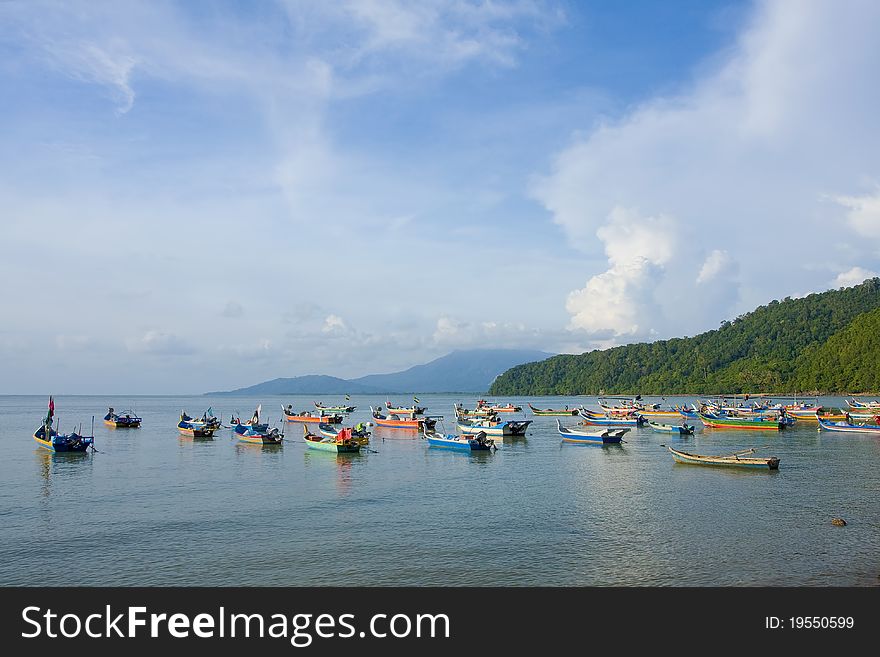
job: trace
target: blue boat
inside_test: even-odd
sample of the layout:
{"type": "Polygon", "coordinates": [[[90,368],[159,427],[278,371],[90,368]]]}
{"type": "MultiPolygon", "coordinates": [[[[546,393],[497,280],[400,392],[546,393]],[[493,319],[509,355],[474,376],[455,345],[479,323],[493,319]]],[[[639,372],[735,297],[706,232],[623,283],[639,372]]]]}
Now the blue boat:
{"type": "Polygon", "coordinates": [[[488,451],[494,449],[498,450],[493,439],[489,438],[485,432],[481,432],[472,437],[449,434],[443,434],[432,431],[430,433],[426,432],[425,435],[430,447],[446,448],[464,451],[488,451]]]}
{"type": "Polygon", "coordinates": [[[240,441],[249,443],[267,445],[282,445],[284,437],[277,428],[262,431],[258,430],[253,427],[239,424],[234,429],[235,434],[237,435],[240,441]]]}
{"type": "Polygon", "coordinates": [[[255,410],[253,416],[249,420],[242,422],[240,415],[231,417],[230,421],[230,425],[233,430],[236,431],[238,427],[245,427],[253,429],[256,433],[263,433],[269,431],[269,424],[260,422],[261,418],[261,403],[255,410]]]}
{"type": "Polygon", "coordinates": [[[62,453],[67,452],[74,452],[85,453],[90,446],[94,450],[94,436],[85,436],[74,431],[68,434],[61,434],[52,428],[54,413],[54,399],[50,396],[47,415],[42,425],[34,431],[33,437],[40,446],[51,451],[62,453]]]}
{"type": "Polygon", "coordinates": [[[558,418],[557,421],[557,428],[560,435],[562,436],[563,442],[579,444],[617,444],[621,443],[623,436],[631,430],[628,428],[608,428],[596,431],[588,431],[578,428],[564,426],[558,418]]]}

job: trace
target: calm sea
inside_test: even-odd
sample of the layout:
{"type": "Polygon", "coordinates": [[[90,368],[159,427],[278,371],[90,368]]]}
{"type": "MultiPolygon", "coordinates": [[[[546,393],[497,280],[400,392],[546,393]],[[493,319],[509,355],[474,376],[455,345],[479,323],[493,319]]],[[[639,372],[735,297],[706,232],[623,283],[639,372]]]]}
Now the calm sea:
{"type": "MultiPolygon", "coordinates": [[[[262,402],[265,419],[280,423],[282,403],[311,409],[314,397],[213,398],[205,397],[58,397],[55,410],[63,431],[95,418],[96,454],[56,455],[39,448],[30,436],[45,414],[46,397],[0,397],[0,585],[653,585],[878,585],[880,568],[880,442],[876,437],[820,433],[810,424],[776,434],[705,429],[688,438],[670,437],[642,428],[629,433],[623,446],[562,446],[552,418],[536,418],[525,438],[506,439],[497,452],[472,455],[435,449],[408,432],[377,429],[370,453],[339,455],[307,450],[301,442],[301,425],[287,425],[288,442],[279,448],[238,443],[226,429],[207,442],[180,437],[175,427],[181,410],[200,415],[210,405],[226,422],[233,411],[247,416],[262,402]],[[674,464],[665,443],[701,453],[726,453],[754,446],[781,459],[780,471],[741,471],[674,464]],[[132,408],[145,419],[140,430],[112,430],[100,423],[109,405],[118,411],[132,408]],[[836,515],[847,519],[846,528],[830,525],[836,515]]],[[[475,396],[424,395],[419,398],[430,414],[445,414],[447,430],[455,401],[473,408],[475,396]]],[[[594,397],[510,399],[543,407],[582,404],[597,409],[594,397]]],[[[353,422],[369,419],[369,405],[384,402],[382,398],[355,396],[353,422]]],[[[826,406],[840,406],[841,398],[821,399],[826,406]]],[[[409,405],[411,397],[391,400],[409,405]]]]}

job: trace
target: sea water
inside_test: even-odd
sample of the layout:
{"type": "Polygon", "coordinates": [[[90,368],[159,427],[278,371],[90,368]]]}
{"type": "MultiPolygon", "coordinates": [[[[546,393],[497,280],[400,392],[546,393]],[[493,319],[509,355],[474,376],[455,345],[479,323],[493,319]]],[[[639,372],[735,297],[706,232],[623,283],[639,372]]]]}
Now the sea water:
{"type": "MultiPolygon", "coordinates": [[[[593,397],[503,398],[523,406],[526,412],[502,416],[534,420],[525,437],[500,440],[497,452],[462,453],[429,447],[414,431],[376,428],[369,450],[351,456],[308,450],[302,442],[302,424],[282,424],[281,405],[292,404],[296,410],[313,409],[313,398],[332,405],[343,401],[327,395],[303,397],[56,396],[56,417],[64,433],[81,424],[87,434],[94,415],[97,454],[53,454],[39,447],[31,437],[46,413],[46,397],[0,397],[0,585],[497,585],[508,586],[877,585],[880,579],[880,441],[876,436],[818,432],[815,423],[802,423],[778,433],[701,428],[691,437],[656,433],[647,428],[633,429],[618,447],[561,444],[554,417],[532,417],[527,407],[597,406],[593,397]],[[259,403],[265,420],[286,430],[281,448],[240,443],[227,428],[210,440],[195,440],[177,434],[180,411],[199,416],[211,405],[226,423],[233,412],[248,418],[259,403]],[[756,446],[756,455],[780,457],[780,471],[754,471],[675,464],[664,445],[698,453],[725,454],[756,446]],[[120,412],[130,408],[144,419],[141,429],[111,429],[100,421],[110,405],[120,412]],[[846,527],[831,526],[833,517],[844,517],[846,527]]],[[[474,407],[475,395],[418,395],[429,414],[444,414],[446,431],[454,431],[453,403],[474,407]]],[[[369,406],[384,403],[385,397],[353,396],[349,403],[358,407],[346,424],[369,420],[369,406]]],[[[824,406],[840,407],[842,398],[822,398],[824,406]]],[[[410,406],[412,397],[396,396],[392,401],[410,406]]],[[[690,402],[693,398],[668,398],[663,404],[690,402]]]]}

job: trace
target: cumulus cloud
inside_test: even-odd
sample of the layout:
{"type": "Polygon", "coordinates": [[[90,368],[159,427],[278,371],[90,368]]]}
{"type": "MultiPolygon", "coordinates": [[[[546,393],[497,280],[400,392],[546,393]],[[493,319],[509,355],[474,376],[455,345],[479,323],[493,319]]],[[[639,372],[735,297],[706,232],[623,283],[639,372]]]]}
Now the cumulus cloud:
{"type": "Polygon", "coordinates": [[[341,333],[346,331],[347,326],[343,319],[337,315],[331,314],[325,318],[322,330],[325,333],[341,333]]]}
{"type": "Polygon", "coordinates": [[[649,331],[650,316],[657,311],[652,296],[666,264],[673,258],[677,242],[675,224],[668,216],[642,217],[634,210],[617,207],[612,210],[607,223],[596,231],[596,235],[604,245],[609,265],[607,270],[590,278],[583,289],[570,292],[565,307],[571,315],[570,328],[586,330],[598,339],[611,337],[644,335],[649,331]]]}
{"type": "Polygon", "coordinates": [[[843,207],[847,208],[846,218],[851,228],[860,235],[880,241],[880,190],[874,193],[860,196],[839,196],[834,199],[843,207]]]}
{"type": "Polygon", "coordinates": [[[873,271],[857,266],[839,273],[833,282],[833,287],[849,287],[860,284],[867,279],[880,276],[877,272],[873,271]]]}
{"type": "Polygon", "coordinates": [[[567,303],[574,327],[600,335],[690,334],[716,325],[719,320],[807,286],[821,289],[836,270],[878,257],[860,237],[880,235],[880,200],[873,182],[880,174],[880,87],[875,83],[880,47],[873,28],[880,20],[880,5],[869,2],[836,3],[820,0],[801,4],[772,0],[759,3],[735,44],[676,93],[648,99],[618,117],[609,117],[575,134],[570,145],[555,156],[550,172],[536,179],[532,191],[577,248],[592,258],[604,247],[611,265],[570,296],[567,303]],[[674,260],[651,262],[640,236],[616,245],[615,252],[627,253],[631,243],[632,256],[626,264],[608,254],[609,217],[618,207],[637,208],[645,217],[664,216],[674,223],[678,239],[674,260]],[[706,295],[710,283],[724,293],[721,297],[706,295]],[[654,301],[652,313],[639,310],[654,301]],[[689,301],[688,313],[679,311],[689,301]]]}

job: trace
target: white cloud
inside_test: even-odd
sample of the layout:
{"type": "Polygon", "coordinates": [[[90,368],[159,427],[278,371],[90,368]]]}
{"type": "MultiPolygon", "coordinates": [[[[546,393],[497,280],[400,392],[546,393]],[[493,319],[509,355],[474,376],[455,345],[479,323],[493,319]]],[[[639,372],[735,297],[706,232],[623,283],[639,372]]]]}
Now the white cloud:
{"type": "Polygon", "coordinates": [[[833,282],[833,287],[849,287],[860,284],[867,279],[880,276],[878,273],[858,266],[855,266],[848,270],[839,273],[833,282]]]}
{"type": "Polygon", "coordinates": [[[860,196],[839,196],[835,198],[838,203],[847,209],[846,218],[850,226],[860,235],[880,241],[880,190],[874,193],[860,196]]]}
{"type": "Polygon", "coordinates": [[[720,320],[807,286],[822,289],[838,262],[877,262],[878,253],[861,236],[880,236],[880,198],[872,183],[880,174],[880,87],[876,83],[876,65],[880,57],[874,26],[880,21],[880,4],[869,2],[838,3],[821,0],[804,3],[770,0],[759,3],[737,42],[689,85],[672,94],[643,101],[621,117],[609,118],[573,137],[571,144],[557,155],[548,174],[536,179],[531,190],[576,247],[593,258],[603,246],[611,266],[570,295],[567,304],[575,328],[624,336],[693,334],[714,326],[720,320]],[[618,243],[613,252],[632,255],[628,264],[609,252],[607,218],[619,207],[638,208],[643,215],[675,218],[675,258],[639,264],[638,255],[647,258],[641,236],[618,243]],[[650,311],[644,304],[659,301],[650,311]]]}
{"type": "Polygon", "coordinates": [[[721,276],[726,272],[731,272],[734,268],[734,263],[730,255],[726,250],[714,249],[709,254],[703,263],[696,280],[696,284],[703,284],[716,279],[721,276]]]}
{"type": "Polygon", "coordinates": [[[341,333],[346,331],[347,326],[343,319],[337,315],[331,314],[326,317],[322,329],[323,333],[341,333]]]}
{"type": "Polygon", "coordinates": [[[604,245],[609,264],[608,270],[589,279],[584,288],[571,292],[566,302],[566,310],[572,315],[569,328],[586,330],[600,340],[607,337],[648,335],[651,316],[657,312],[653,294],[666,265],[673,257],[677,246],[675,223],[670,217],[640,217],[636,211],[617,207],[611,211],[608,222],[597,230],[596,234],[604,245]]]}

